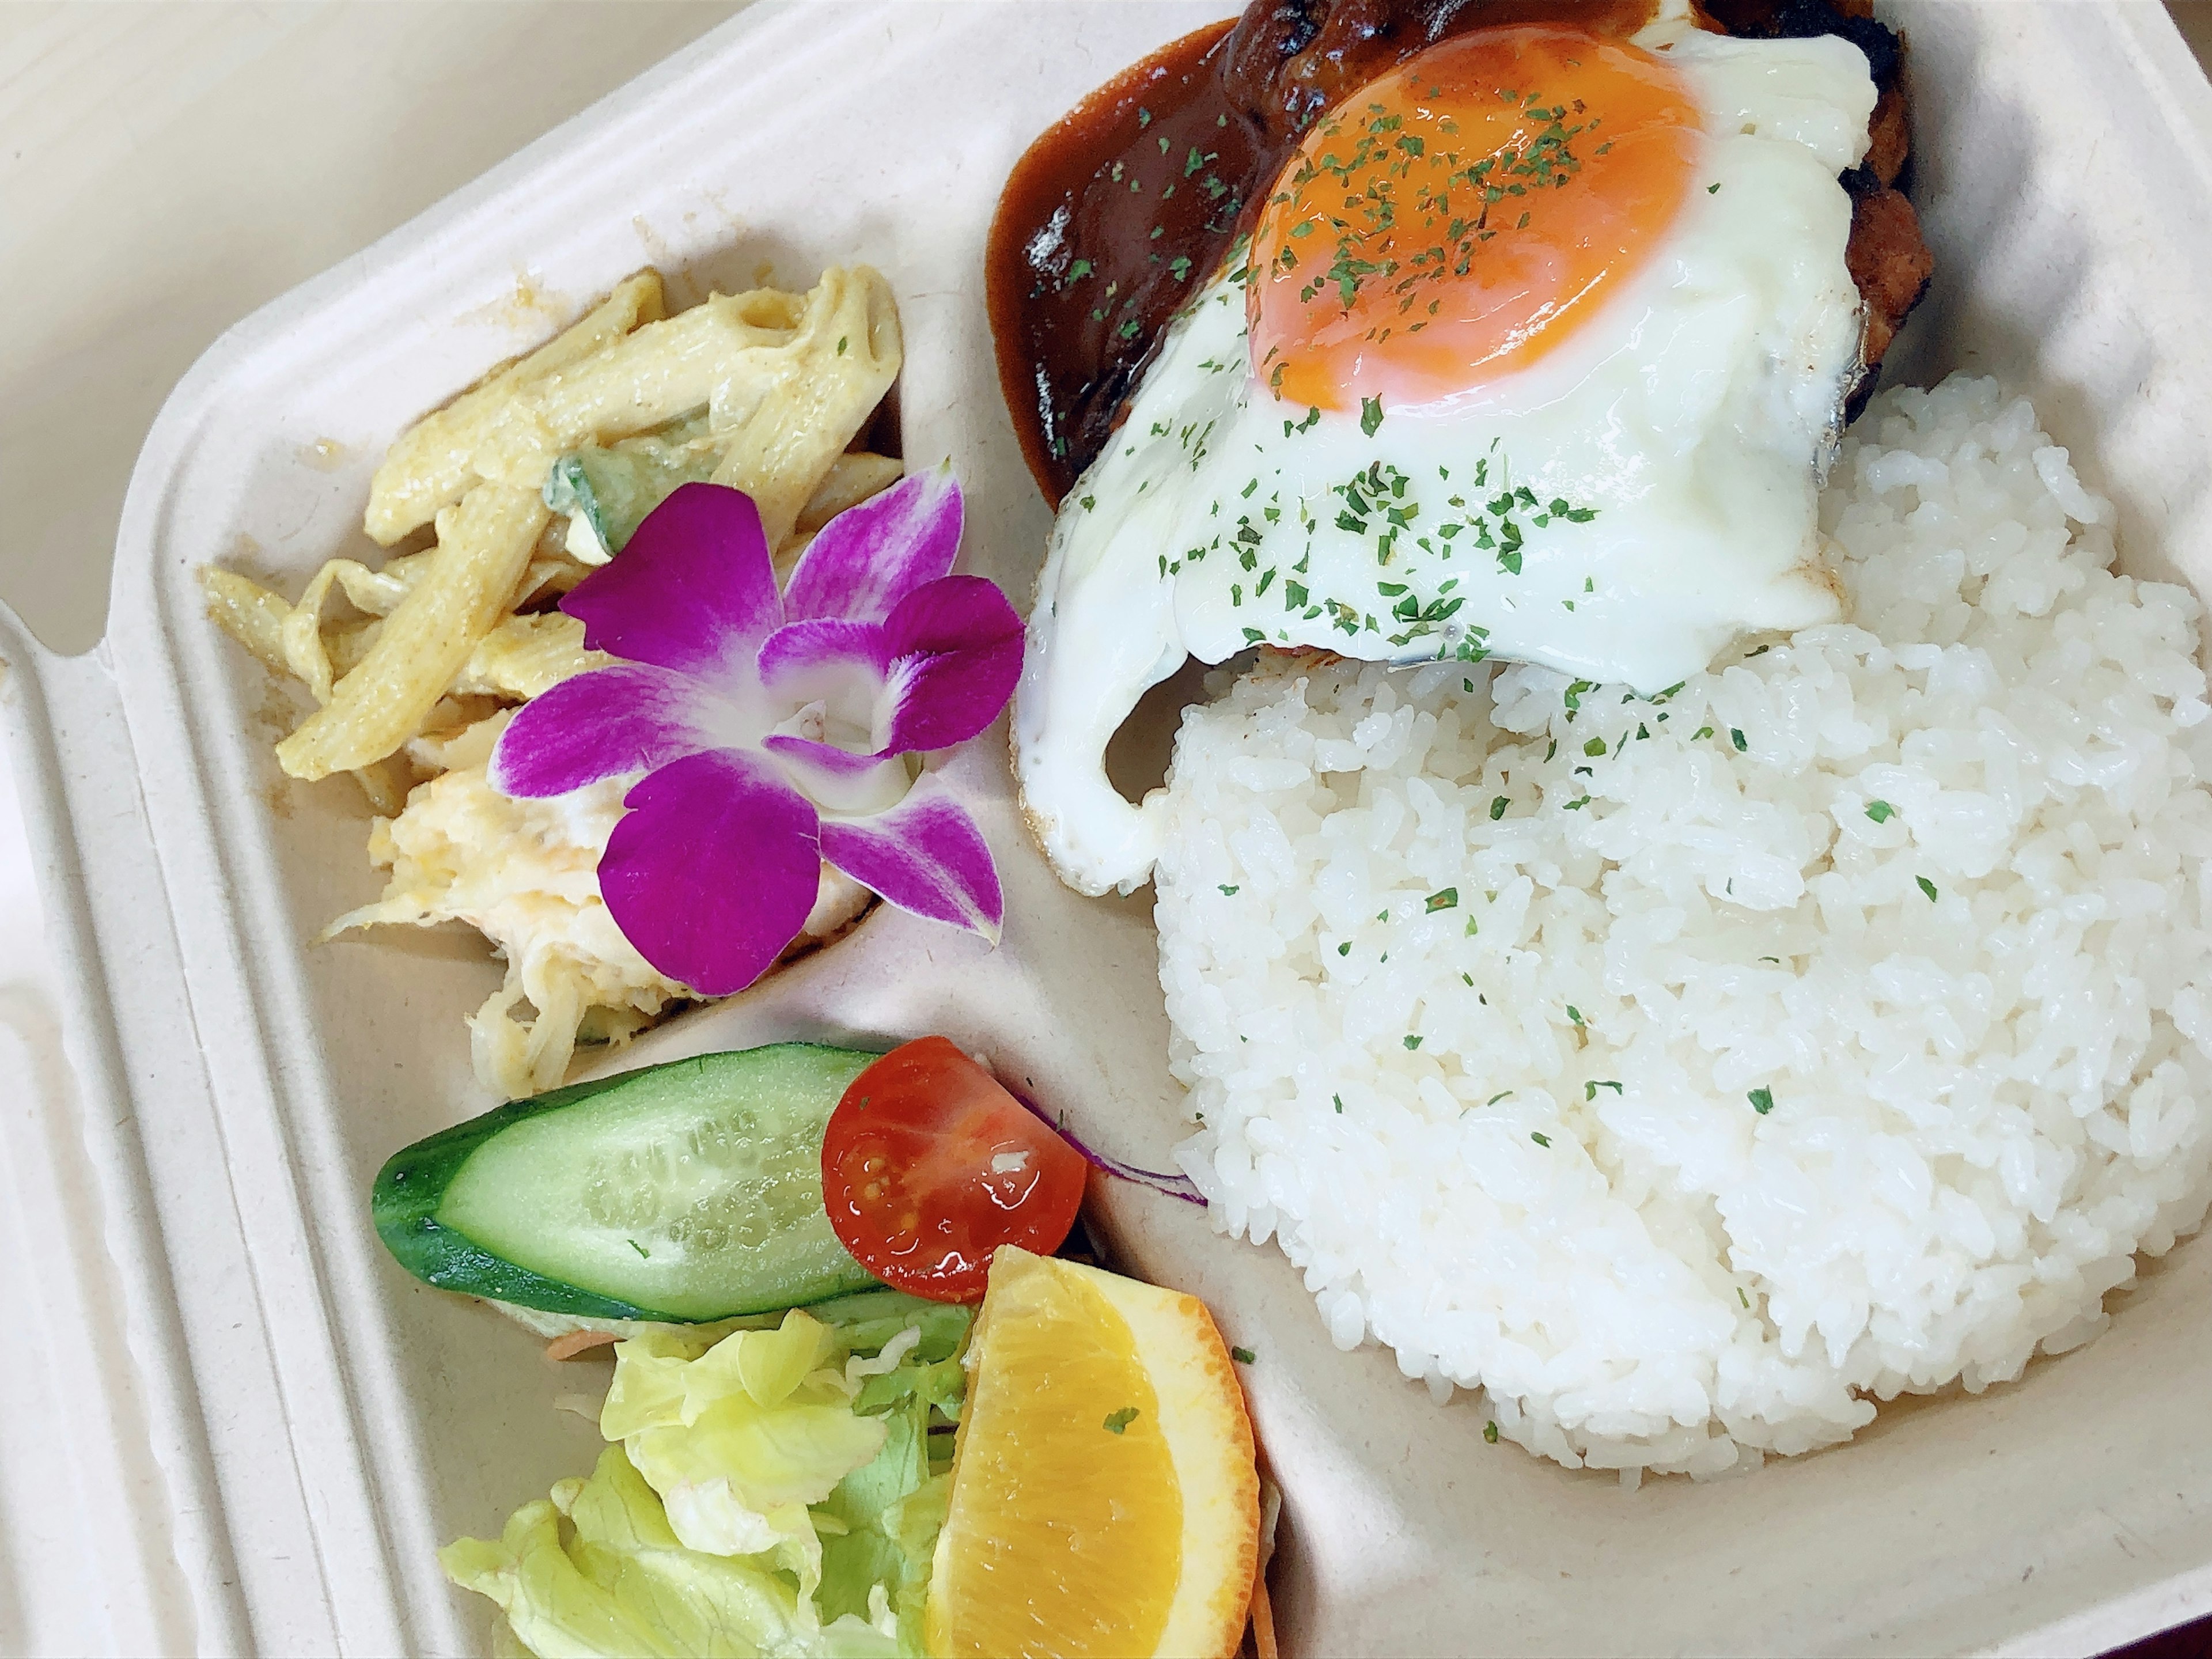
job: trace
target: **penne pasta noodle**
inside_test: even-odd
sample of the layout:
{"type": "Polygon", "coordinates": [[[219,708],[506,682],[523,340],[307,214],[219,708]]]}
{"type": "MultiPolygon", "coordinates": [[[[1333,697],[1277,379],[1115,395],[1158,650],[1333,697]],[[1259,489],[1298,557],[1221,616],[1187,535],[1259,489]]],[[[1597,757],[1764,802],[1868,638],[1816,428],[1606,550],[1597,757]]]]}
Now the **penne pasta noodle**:
{"type": "Polygon", "coordinates": [[[325,703],[331,698],[334,677],[342,675],[360,659],[358,650],[344,661],[338,661],[330,648],[338,636],[358,636],[363,630],[357,623],[334,630],[333,641],[325,641],[321,613],[331,587],[337,586],[356,607],[375,618],[391,614],[429,568],[425,554],[416,554],[390,561],[382,572],[372,572],[355,560],[339,559],[326,562],[283,621],[281,631],[285,666],[309,686],[318,702],[325,703]]]}
{"type": "Polygon", "coordinates": [[[490,696],[526,702],[576,673],[608,665],[614,659],[584,647],[584,625],[577,619],[558,612],[508,617],[477,643],[452,688],[456,694],[490,696]]]}
{"type": "MultiPolygon", "coordinates": [[[[199,573],[210,617],[270,669],[288,673],[295,672],[285,647],[284,629],[295,611],[277,595],[240,575],[210,567],[199,573]]],[[[403,809],[406,791],[386,761],[351,770],[374,813],[390,817],[403,809]]],[[[381,623],[372,621],[340,630],[332,639],[331,658],[341,672],[364,654],[381,623]]]]}
{"type": "Polygon", "coordinates": [[[391,545],[459,500],[478,479],[472,461],[491,431],[512,411],[528,387],[603,352],[641,324],[652,324],[664,315],[662,283],[659,272],[649,268],[624,279],[601,305],[539,349],[493,374],[475,388],[418,422],[395,442],[374,477],[363,525],[368,534],[382,545],[391,545]]]}
{"type": "Polygon", "coordinates": [[[713,481],[744,490],[754,498],[772,546],[788,538],[806,503],[889,391],[902,365],[902,349],[896,304],[887,282],[870,267],[828,270],[810,295],[799,336],[741,415],[734,386],[728,403],[719,400],[710,414],[710,426],[730,434],[713,481]]]}
{"type": "Polygon", "coordinates": [[[392,760],[380,760],[351,770],[350,775],[362,789],[373,815],[384,817],[396,817],[404,808],[410,787],[398,775],[399,769],[392,760]]]}
{"type": "Polygon", "coordinates": [[[310,780],[366,765],[394,752],[419,730],[423,718],[459,675],[478,642],[496,624],[501,609],[527,564],[549,515],[535,489],[486,483],[438,514],[439,541],[433,562],[388,618],[361,663],[335,684],[325,705],[276,747],[279,763],[290,775],[310,780]]]}
{"type": "Polygon", "coordinates": [[[716,295],[688,310],[640,330],[511,402],[471,458],[474,470],[487,479],[542,483],[554,460],[564,452],[586,445],[602,444],[660,427],[717,402],[733,386],[744,389],[773,376],[801,316],[802,297],[766,289],[734,295],[716,295]]]}
{"type": "Polygon", "coordinates": [[[829,469],[798,515],[795,532],[811,535],[840,513],[866,500],[897,482],[903,476],[903,463],[900,459],[866,452],[849,452],[835,457],[829,469]]]}
{"type": "Polygon", "coordinates": [[[283,642],[283,627],[293,607],[276,594],[240,574],[207,566],[198,572],[210,617],[261,662],[273,670],[290,672],[283,642]]]}

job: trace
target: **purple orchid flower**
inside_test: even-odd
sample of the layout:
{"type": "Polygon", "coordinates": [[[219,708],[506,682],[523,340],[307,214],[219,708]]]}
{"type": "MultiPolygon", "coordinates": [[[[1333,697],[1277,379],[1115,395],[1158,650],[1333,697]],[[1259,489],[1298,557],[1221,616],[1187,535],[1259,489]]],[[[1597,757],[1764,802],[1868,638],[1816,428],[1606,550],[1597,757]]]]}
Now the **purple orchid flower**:
{"type": "Polygon", "coordinates": [[[1002,892],[988,849],[974,821],[933,773],[916,775],[906,756],[965,741],[994,720],[1016,686],[1022,652],[1022,623],[995,584],[951,572],[961,533],[963,498],[946,469],[915,477],[836,516],[815,536],[781,596],[755,502],[739,490],[701,483],[681,485],[643,521],[617,559],[579,583],[560,607],[586,623],[586,644],[624,660],[563,681],[519,710],[496,744],[488,775],[493,786],[514,797],[555,796],[608,777],[641,771],[597,867],[603,899],[621,931],[658,971],[708,996],[741,990],[770,968],[806,922],[825,860],[897,907],[997,939],[1003,918],[1002,892]]]}

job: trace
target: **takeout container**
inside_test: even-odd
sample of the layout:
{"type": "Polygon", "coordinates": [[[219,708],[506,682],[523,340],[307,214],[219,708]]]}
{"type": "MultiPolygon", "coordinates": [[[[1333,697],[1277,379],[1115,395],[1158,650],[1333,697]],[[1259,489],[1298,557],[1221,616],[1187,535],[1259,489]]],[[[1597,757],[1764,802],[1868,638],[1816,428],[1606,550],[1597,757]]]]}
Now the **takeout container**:
{"type": "MultiPolygon", "coordinates": [[[[475,935],[400,931],[311,949],[321,924],[377,892],[357,793],[285,780],[269,750],[301,708],[204,620],[194,572],[212,561],[297,586],[327,556],[373,554],[358,526],[368,473],[396,431],[645,262],[664,269],[679,301],[774,276],[801,287],[827,262],[874,262],[899,292],[908,350],[900,396],[908,459],[952,457],[969,495],[967,565],[1027,597],[1050,520],[1024,470],[996,385],[981,293],[983,234],[1006,168],[1034,135],[1101,80],[1221,4],[886,5],[757,8],[219,341],[171,397],[137,466],[119,533],[109,636],[89,657],[57,660],[0,613],[1,692],[68,997],[81,1115],[74,1127],[0,1122],[10,1169],[47,1196],[49,1300],[90,1336],[72,1421],[82,1481],[53,1498],[101,1522],[105,1593],[130,1605],[119,1644],[283,1653],[481,1652],[491,1612],[444,1585],[432,1552],[590,1467],[597,1431],[572,1406],[604,1387],[604,1363],[560,1366],[497,1315],[414,1283],[386,1259],[367,1219],[370,1176],[396,1147],[492,1103],[471,1077],[462,1019],[499,976],[475,935]]],[[[1981,1397],[1895,1402],[1853,1444],[1715,1485],[1569,1472],[1482,1437],[1479,1408],[1436,1403],[1379,1351],[1338,1353],[1280,1254],[1217,1238],[1188,1206],[1108,1182],[1094,1194],[1099,1225],[1131,1269],[1202,1294],[1237,1345],[1285,1512],[1275,1609],[1287,1653],[2089,1652],[2212,1607],[2212,1239],[2190,1240],[2116,1296],[2108,1334],[1981,1397]]],[[[1889,374],[1924,382],[1956,366],[2002,374],[2119,507],[2124,560],[2212,592],[2212,93],[2157,6],[1937,2],[1886,8],[1911,38],[1918,200],[1940,273],[1889,374]]],[[[1057,885],[1020,831],[995,734],[951,763],[1002,862],[1009,921],[999,951],[888,911],[751,993],[651,1034],[619,1066],[785,1036],[879,1041],[939,1030],[976,1048],[1106,1152],[1162,1168],[1188,1117],[1169,1075],[1147,899],[1084,901],[1057,885]]]]}

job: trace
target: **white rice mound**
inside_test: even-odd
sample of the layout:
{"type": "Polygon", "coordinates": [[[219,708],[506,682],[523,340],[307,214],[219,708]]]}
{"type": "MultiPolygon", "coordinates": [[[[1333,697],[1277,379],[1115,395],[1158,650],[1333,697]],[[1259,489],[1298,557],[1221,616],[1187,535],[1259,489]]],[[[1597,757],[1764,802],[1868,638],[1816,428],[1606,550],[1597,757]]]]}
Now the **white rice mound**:
{"type": "Polygon", "coordinates": [[[1821,507],[1853,620],[1747,649],[1668,695],[1646,700],[1534,668],[1264,665],[1184,720],[1170,780],[1174,827],[1156,884],[1173,1066],[1203,1127],[1178,1152],[1227,1233],[1281,1243],[1341,1349],[1376,1339],[1437,1394],[1480,1386],[1502,1435],[1566,1465],[1711,1475],[1846,1439],[1899,1391],[1979,1390],[2097,1333],[2105,1295],[2204,1218],[2212,1152],[2212,920],[2203,865],[2212,850],[2211,741],[2191,594],[2112,573],[2112,507],[2085,490],[2027,404],[1984,380],[1883,396],[1849,435],[1821,507]]]}

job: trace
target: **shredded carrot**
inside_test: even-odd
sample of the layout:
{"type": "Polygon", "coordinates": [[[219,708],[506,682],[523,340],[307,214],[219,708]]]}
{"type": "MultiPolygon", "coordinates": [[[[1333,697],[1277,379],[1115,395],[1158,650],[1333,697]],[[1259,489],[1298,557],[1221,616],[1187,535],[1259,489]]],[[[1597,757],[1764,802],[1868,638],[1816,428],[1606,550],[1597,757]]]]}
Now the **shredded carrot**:
{"type": "Polygon", "coordinates": [[[1255,1571],[1250,1611],[1256,1659],[1279,1659],[1266,1576],[1266,1567],[1263,1562],[1255,1571]]]}
{"type": "Polygon", "coordinates": [[[623,1339],[616,1333],[579,1328],[553,1339],[545,1346],[544,1355],[549,1359],[561,1361],[574,1358],[594,1349],[618,1342],[623,1339]]]}

